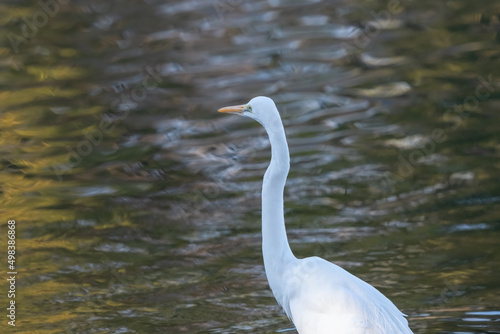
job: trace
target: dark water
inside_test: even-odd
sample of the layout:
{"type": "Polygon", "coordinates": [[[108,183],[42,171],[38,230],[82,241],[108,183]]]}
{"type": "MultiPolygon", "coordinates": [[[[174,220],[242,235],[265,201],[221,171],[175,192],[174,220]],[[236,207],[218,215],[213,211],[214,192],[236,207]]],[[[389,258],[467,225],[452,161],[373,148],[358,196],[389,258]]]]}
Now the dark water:
{"type": "Polygon", "coordinates": [[[500,3],[496,1],[305,1],[277,0],[244,2],[240,0],[192,1],[6,1],[0,4],[1,35],[0,54],[0,166],[2,277],[7,278],[7,219],[16,220],[16,328],[7,324],[8,284],[1,285],[2,333],[273,333],[293,327],[273,300],[264,275],[260,247],[260,182],[270,157],[269,143],[258,123],[238,117],[218,114],[215,109],[262,95],[273,97],[282,113],[290,145],[292,167],[286,190],[287,227],[294,252],[299,257],[318,255],[337,263],[380,289],[407,315],[414,333],[500,333],[500,211],[500,148],[498,130],[500,122],[500,3]]]}

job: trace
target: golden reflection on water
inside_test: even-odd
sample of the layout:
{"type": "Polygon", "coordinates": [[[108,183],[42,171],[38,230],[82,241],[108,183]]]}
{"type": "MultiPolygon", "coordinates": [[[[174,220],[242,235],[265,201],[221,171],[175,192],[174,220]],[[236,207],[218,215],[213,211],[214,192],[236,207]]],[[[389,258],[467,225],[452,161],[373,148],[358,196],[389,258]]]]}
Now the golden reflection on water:
{"type": "MultiPolygon", "coordinates": [[[[407,4],[372,37],[363,29],[386,4],[310,2],[296,5],[286,1],[232,2],[222,10],[212,4],[195,1],[170,4],[152,2],[119,4],[73,3],[64,6],[14,52],[7,39],[0,49],[0,62],[4,70],[0,79],[0,169],[1,217],[18,221],[18,333],[242,333],[269,333],[290,327],[267,288],[260,252],[260,182],[270,154],[265,132],[257,125],[235,117],[222,118],[215,112],[219,106],[245,102],[255,95],[270,95],[277,101],[289,137],[292,165],[286,192],[286,213],[290,242],[298,256],[318,255],[337,263],[384,291],[408,316],[415,333],[454,333],[498,330],[498,246],[498,112],[498,3],[489,2],[460,2],[452,6],[407,4]],[[472,108],[477,87],[482,84],[491,93],[472,108]],[[447,139],[429,143],[435,129],[441,130],[447,139]],[[452,119],[444,115],[457,106],[463,109],[452,119]],[[359,36],[370,37],[364,47],[355,43],[359,36]],[[492,77],[487,87],[480,79],[492,77]]],[[[23,2],[1,6],[5,31],[22,34],[22,17],[31,18],[41,7],[23,2]]]]}

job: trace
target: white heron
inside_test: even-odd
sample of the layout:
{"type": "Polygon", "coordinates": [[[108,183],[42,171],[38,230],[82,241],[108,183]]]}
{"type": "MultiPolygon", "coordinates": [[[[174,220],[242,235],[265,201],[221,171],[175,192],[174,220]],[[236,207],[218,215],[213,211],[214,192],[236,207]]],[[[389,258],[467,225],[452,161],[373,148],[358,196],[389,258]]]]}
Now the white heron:
{"type": "Polygon", "coordinates": [[[263,179],[262,198],[262,246],[265,270],[270,287],[276,299],[293,323],[300,334],[407,334],[412,333],[404,316],[392,302],[374,287],[336,265],[318,257],[312,257],[297,259],[291,251],[285,231],[283,194],[290,163],[289,152],[284,129],[279,113],[273,100],[267,97],[255,97],[247,104],[222,108],[217,111],[224,113],[231,113],[249,117],[261,123],[270,138],[272,158],[263,179]]]}

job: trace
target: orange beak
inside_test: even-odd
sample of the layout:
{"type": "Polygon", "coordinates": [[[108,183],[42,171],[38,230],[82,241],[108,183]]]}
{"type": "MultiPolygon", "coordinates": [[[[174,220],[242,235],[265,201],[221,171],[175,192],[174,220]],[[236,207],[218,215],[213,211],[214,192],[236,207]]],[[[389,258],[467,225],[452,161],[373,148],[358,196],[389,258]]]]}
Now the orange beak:
{"type": "Polygon", "coordinates": [[[236,106],[230,106],[218,109],[218,112],[225,113],[229,113],[240,114],[247,110],[248,105],[238,105],[236,106]]]}

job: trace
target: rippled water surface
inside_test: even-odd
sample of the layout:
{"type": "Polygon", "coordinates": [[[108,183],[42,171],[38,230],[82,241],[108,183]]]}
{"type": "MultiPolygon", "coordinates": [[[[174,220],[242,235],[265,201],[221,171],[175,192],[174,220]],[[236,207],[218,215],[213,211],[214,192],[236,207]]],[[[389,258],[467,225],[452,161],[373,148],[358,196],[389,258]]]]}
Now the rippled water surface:
{"type": "MultiPolygon", "coordinates": [[[[7,249],[7,220],[16,219],[16,329],[7,324],[8,285],[1,285],[2,332],[44,333],[295,333],[266,284],[260,249],[260,183],[270,157],[269,141],[258,123],[236,116],[217,114],[218,107],[243,103],[258,95],[272,96],[281,112],[289,141],[292,165],[285,193],[287,227],[292,248],[298,257],[318,255],[338,264],[383,291],[408,317],[414,333],[500,333],[500,148],[498,131],[500,122],[500,3],[496,1],[323,1],[317,0],[217,1],[22,1],[0,3],[1,36],[0,51],[0,149],[1,249],[7,249]]],[[[2,272],[8,272],[5,251],[2,272]]]]}

